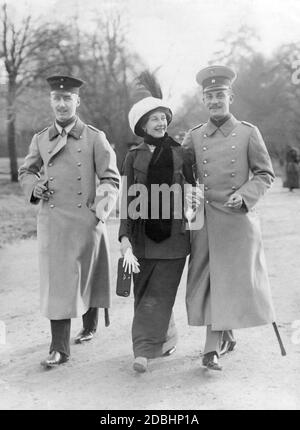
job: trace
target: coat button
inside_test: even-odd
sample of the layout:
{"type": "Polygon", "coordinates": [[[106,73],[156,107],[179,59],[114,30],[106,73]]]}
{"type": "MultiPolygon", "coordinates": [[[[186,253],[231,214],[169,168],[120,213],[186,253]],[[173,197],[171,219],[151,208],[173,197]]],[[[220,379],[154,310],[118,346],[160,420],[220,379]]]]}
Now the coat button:
{"type": "Polygon", "coordinates": [[[236,186],[232,186],[232,188],[231,186],[232,190],[236,190],[237,189],[236,186]]]}
{"type": "Polygon", "coordinates": [[[207,186],[205,186],[204,189],[206,191],[210,188],[207,186]]]}
{"type": "Polygon", "coordinates": [[[80,139],[82,139],[82,136],[80,136],[80,139]]]}
{"type": "Polygon", "coordinates": [[[81,149],[79,148],[78,147],[77,152],[81,152],[81,149]]]}
{"type": "Polygon", "coordinates": [[[77,193],[78,195],[82,195],[82,191],[78,191],[77,193]]]}
{"type": "Polygon", "coordinates": [[[204,177],[207,177],[208,175],[208,173],[204,173],[204,177]]]}
{"type": "Polygon", "coordinates": [[[235,173],[231,173],[231,177],[235,177],[237,175],[235,173]]]}
{"type": "Polygon", "coordinates": [[[235,163],[236,161],[237,160],[233,159],[232,158],[231,163],[235,163]]]}
{"type": "Polygon", "coordinates": [[[232,136],[236,136],[236,133],[232,133],[232,136]]]}
{"type": "Polygon", "coordinates": [[[53,195],[54,194],[54,190],[50,190],[50,194],[53,195]]]}
{"type": "Polygon", "coordinates": [[[209,204],[211,202],[208,200],[206,200],[206,204],[209,204]]]}
{"type": "Polygon", "coordinates": [[[49,180],[52,181],[55,179],[52,177],[50,177],[49,180]]]}
{"type": "Polygon", "coordinates": [[[203,160],[203,164],[206,164],[207,162],[207,160],[203,160]]]}
{"type": "Polygon", "coordinates": [[[52,161],[51,163],[48,164],[49,167],[52,167],[53,165],[52,161]]]}
{"type": "Polygon", "coordinates": [[[81,166],[81,162],[78,162],[77,165],[78,166],[80,167],[81,166]]]}
{"type": "Polygon", "coordinates": [[[81,176],[78,176],[77,179],[78,180],[80,181],[81,180],[81,176]]]}
{"type": "Polygon", "coordinates": [[[79,208],[83,207],[82,206],[82,204],[80,203],[76,206],[79,208]]]}
{"type": "Polygon", "coordinates": [[[207,147],[203,147],[203,150],[206,151],[207,149],[207,147]]]}
{"type": "Polygon", "coordinates": [[[234,150],[235,148],[236,150],[236,146],[234,144],[231,148],[234,150]]]}
{"type": "Polygon", "coordinates": [[[50,149],[46,152],[48,152],[49,155],[52,151],[50,149]]]}
{"type": "Polygon", "coordinates": [[[53,204],[51,204],[50,207],[52,209],[56,206],[53,204]]]}

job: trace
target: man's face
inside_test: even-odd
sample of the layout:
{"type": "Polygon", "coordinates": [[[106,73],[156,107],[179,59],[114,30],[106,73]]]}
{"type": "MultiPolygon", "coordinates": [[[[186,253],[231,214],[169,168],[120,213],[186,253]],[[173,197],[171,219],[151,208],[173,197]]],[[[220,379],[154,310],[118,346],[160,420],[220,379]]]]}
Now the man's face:
{"type": "Polygon", "coordinates": [[[231,90],[213,90],[211,91],[207,91],[203,96],[203,102],[209,113],[210,117],[217,119],[223,117],[229,113],[229,107],[233,100],[233,95],[231,90]]]}
{"type": "Polygon", "coordinates": [[[50,103],[56,119],[59,121],[64,122],[71,118],[76,114],[76,110],[80,103],[80,99],[78,95],[67,91],[58,90],[56,91],[52,91],[50,95],[50,103]]]}

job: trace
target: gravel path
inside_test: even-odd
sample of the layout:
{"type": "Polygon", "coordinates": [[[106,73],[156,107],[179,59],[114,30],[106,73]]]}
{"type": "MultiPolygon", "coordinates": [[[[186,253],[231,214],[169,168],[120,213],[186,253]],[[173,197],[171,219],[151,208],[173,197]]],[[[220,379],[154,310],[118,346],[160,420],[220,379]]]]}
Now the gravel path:
{"type": "MultiPolygon", "coordinates": [[[[149,373],[136,375],[132,369],[132,358],[130,333],[133,308],[133,297],[121,298],[113,295],[110,328],[104,328],[104,319],[100,318],[98,332],[94,341],[86,345],[72,345],[72,359],[66,364],[56,369],[44,371],[38,363],[47,355],[49,342],[49,322],[39,314],[39,298],[36,239],[29,239],[5,246],[0,252],[0,319],[6,324],[6,344],[0,344],[0,409],[160,409],[300,409],[300,189],[290,194],[278,180],[260,205],[260,211],[267,258],[279,328],[288,353],[287,357],[282,357],[271,325],[236,331],[238,343],[236,351],[222,359],[223,372],[212,372],[202,368],[200,354],[204,342],[205,328],[187,327],[184,299],[186,272],[183,277],[175,307],[175,316],[180,335],[180,339],[176,353],[170,357],[151,361],[149,373]]],[[[112,269],[115,281],[118,253],[117,222],[108,225],[111,239],[112,269]]],[[[81,323],[79,318],[72,321],[72,336],[79,330],[81,323]]]]}

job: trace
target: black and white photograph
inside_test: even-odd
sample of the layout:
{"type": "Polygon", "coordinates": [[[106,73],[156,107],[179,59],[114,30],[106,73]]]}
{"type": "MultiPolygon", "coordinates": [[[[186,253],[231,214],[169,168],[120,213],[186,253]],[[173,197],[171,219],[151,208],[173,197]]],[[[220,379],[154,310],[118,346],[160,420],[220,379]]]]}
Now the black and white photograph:
{"type": "Polygon", "coordinates": [[[93,411],[96,424],[134,427],[145,424],[202,424],[202,411],[271,411],[300,410],[300,0],[0,0],[0,411],[93,411]]]}

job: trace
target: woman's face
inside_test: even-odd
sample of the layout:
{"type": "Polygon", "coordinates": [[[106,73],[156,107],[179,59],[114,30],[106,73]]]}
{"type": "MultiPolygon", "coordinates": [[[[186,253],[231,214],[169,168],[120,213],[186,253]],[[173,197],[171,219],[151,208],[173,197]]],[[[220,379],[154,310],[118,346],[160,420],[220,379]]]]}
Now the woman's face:
{"type": "Polygon", "coordinates": [[[145,132],[155,138],[159,138],[163,137],[167,130],[167,118],[166,114],[162,111],[156,110],[158,111],[153,112],[149,117],[143,128],[145,132]]]}

